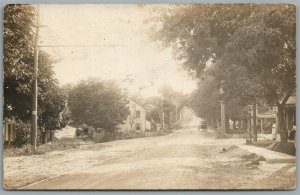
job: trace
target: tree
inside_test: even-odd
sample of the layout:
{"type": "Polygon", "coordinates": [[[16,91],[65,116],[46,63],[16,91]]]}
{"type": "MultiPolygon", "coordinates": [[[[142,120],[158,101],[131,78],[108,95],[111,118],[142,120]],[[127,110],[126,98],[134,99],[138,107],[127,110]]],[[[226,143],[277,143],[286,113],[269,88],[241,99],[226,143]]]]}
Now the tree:
{"type": "Polygon", "coordinates": [[[50,141],[52,138],[54,130],[60,129],[65,127],[68,123],[70,118],[70,113],[67,106],[67,100],[66,96],[62,90],[60,89],[58,85],[52,85],[54,86],[50,86],[45,89],[46,90],[40,98],[38,123],[39,129],[42,136],[42,143],[46,143],[46,137],[49,133],[50,137],[50,141]]]}
{"type": "Polygon", "coordinates": [[[165,123],[170,126],[171,126],[172,122],[176,122],[178,119],[178,111],[181,104],[183,104],[185,97],[182,93],[179,92],[174,90],[170,85],[165,85],[167,84],[160,86],[159,92],[161,95],[161,109],[164,114],[164,123],[165,123]]]}
{"type": "MultiPolygon", "coordinates": [[[[197,116],[208,119],[212,121],[212,126],[215,126],[215,121],[220,121],[220,103],[219,84],[220,86],[219,80],[212,76],[208,76],[199,81],[197,89],[193,92],[189,98],[188,105],[195,112],[197,116]]],[[[230,96],[234,94],[232,94],[227,91],[224,98],[226,103],[226,116],[227,120],[231,119],[236,120],[242,117],[244,113],[242,108],[243,104],[240,97],[234,96],[230,96]]]]}
{"type": "Polygon", "coordinates": [[[71,89],[69,93],[69,100],[68,100],[71,113],[71,117],[74,122],[78,124],[86,124],[92,126],[96,128],[102,128],[110,132],[114,133],[117,125],[122,123],[126,119],[129,114],[129,110],[127,106],[127,100],[123,95],[121,90],[114,82],[110,81],[98,81],[93,79],[89,79],[80,82],[71,89]]]}
{"type": "MultiPolygon", "coordinates": [[[[224,66],[218,61],[206,68],[204,75],[204,81],[207,77],[211,77],[209,82],[213,82],[212,85],[217,92],[216,93],[217,95],[221,82],[225,92],[223,96],[226,106],[226,120],[229,125],[228,119],[230,118],[234,121],[246,115],[244,107],[249,104],[253,106],[253,110],[256,111],[256,104],[261,102],[263,98],[262,94],[264,89],[261,87],[251,73],[245,67],[233,64],[228,64],[224,66]]],[[[256,115],[257,114],[253,113],[253,129],[252,133],[254,134],[253,139],[255,142],[257,139],[256,119],[256,115]]],[[[206,94],[210,94],[211,89],[207,90],[206,94]]],[[[209,98],[209,96],[206,97],[209,98]]]]}
{"type": "Polygon", "coordinates": [[[14,5],[10,4],[5,6],[4,11],[4,58],[3,62],[4,66],[4,117],[12,117],[12,116],[25,121],[29,121],[31,116],[30,108],[31,102],[31,88],[33,68],[34,39],[35,11],[34,7],[29,5],[14,5]]]}
{"type": "MultiPolygon", "coordinates": [[[[203,77],[209,61],[218,64],[218,69],[225,70],[234,66],[241,67],[246,72],[247,78],[250,83],[255,84],[255,90],[251,91],[247,95],[247,90],[241,90],[250,98],[252,94],[256,94],[254,98],[260,97],[262,101],[268,102],[269,106],[278,106],[278,111],[279,127],[281,134],[282,142],[286,142],[286,130],[284,132],[282,108],[291,94],[295,92],[295,5],[244,5],[236,4],[234,5],[190,5],[178,6],[170,10],[165,14],[158,17],[159,22],[155,32],[152,37],[160,42],[166,47],[172,47],[176,53],[176,57],[183,62],[183,66],[193,75],[198,78],[203,77]]],[[[246,89],[252,86],[243,82],[240,84],[246,84],[239,89],[246,89]]]]}
{"type": "Polygon", "coordinates": [[[156,123],[161,123],[161,112],[162,114],[161,107],[161,98],[158,96],[150,96],[152,97],[147,97],[145,100],[144,106],[146,106],[148,104],[153,105],[153,108],[149,109],[151,110],[146,110],[146,118],[148,121],[152,121],[152,120],[156,123]]]}
{"type": "MultiPolygon", "coordinates": [[[[33,63],[34,59],[34,45],[36,10],[34,6],[28,5],[22,5],[6,5],[4,9],[4,117],[15,118],[18,123],[18,134],[23,135],[27,134],[27,127],[31,120],[32,100],[33,63]],[[23,126],[24,132],[21,132],[23,126]]],[[[58,81],[54,78],[55,74],[52,65],[55,61],[48,54],[41,50],[39,54],[38,91],[38,111],[39,119],[38,124],[39,132],[37,133],[47,135],[43,132],[50,132],[51,137],[53,130],[64,127],[68,122],[68,115],[67,106],[65,102],[66,99],[58,85],[58,81]]],[[[21,136],[17,136],[20,141],[19,146],[26,143],[27,139],[23,140],[21,136]]]]}
{"type": "Polygon", "coordinates": [[[152,120],[156,123],[160,123],[161,121],[160,116],[160,112],[159,108],[156,107],[154,108],[148,113],[146,113],[146,118],[148,121],[152,121],[152,120]]]}
{"type": "Polygon", "coordinates": [[[188,106],[191,107],[198,117],[211,119],[218,120],[219,120],[220,116],[220,104],[218,87],[218,83],[214,82],[214,78],[210,77],[209,77],[204,80],[198,83],[197,89],[190,95],[189,99],[188,106]]]}

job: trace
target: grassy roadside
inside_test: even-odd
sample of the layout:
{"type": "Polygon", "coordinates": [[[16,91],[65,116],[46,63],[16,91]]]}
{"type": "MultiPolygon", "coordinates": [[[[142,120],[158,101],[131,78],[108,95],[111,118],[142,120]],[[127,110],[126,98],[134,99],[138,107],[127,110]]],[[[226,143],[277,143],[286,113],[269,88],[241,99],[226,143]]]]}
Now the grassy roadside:
{"type": "Polygon", "coordinates": [[[20,156],[37,155],[41,155],[50,152],[58,150],[66,150],[70,149],[77,148],[79,147],[82,141],[80,140],[75,139],[71,138],[63,138],[59,140],[55,140],[46,144],[38,146],[35,152],[33,149],[33,146],[29,144],[25,145],[24,146],[20,148],[14,147],[9,147],[4,149],[3,153],[4,157],[13,157],[20,156]]]}

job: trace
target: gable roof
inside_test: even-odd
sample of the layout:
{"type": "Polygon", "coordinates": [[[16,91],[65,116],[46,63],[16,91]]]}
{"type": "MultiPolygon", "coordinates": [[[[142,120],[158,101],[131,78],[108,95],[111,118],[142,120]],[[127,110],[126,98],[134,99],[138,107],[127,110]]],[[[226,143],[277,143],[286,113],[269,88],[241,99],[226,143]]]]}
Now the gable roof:
{"type": "Polygon", "coordinates": [[[289,97],[289,98],[286,103],[286,105],[296,105],[296,96],[293,96],[289,97]]]}
{"type": "Polygon", "coordinates": [[[133,100],[132,99],[127,97],[126,99],[130,102],[132,102],[142,108],[145,109],[144,107],[137,103],[133,100]]]}

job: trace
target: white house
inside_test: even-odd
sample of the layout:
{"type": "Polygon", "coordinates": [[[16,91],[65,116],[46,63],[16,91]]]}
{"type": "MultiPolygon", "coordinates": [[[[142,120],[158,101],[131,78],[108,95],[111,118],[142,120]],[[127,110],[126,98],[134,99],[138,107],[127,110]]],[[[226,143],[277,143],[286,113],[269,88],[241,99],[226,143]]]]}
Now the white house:
{"type": "Polygon", "coordinates": [[[127,117],[125,121],[122,122],[125,124],[122,124],[118,125],[118,131],[121,132],[128,134],[135,133],[139,133],[144,134],[146,129],[146,113],[144,108],[132,100],[128,98],[126,99],[129,101],[128,105],[130,113],[127,117]]]}

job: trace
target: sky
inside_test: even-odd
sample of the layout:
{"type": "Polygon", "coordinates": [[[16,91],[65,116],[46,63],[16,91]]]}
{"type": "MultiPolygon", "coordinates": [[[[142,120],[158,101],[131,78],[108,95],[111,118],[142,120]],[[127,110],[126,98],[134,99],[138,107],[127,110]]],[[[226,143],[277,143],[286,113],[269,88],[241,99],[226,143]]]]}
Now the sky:
{"type": "Polygon", "coordinates": [[[159,47],[158,43],[149,40],[149,25],[144,23],[153,10],[153,6],[128,5],[63,5],[40,5],[40,19],[41,23],[39,44],[41,48],[53,56],[58,62],[54,64],[54,70],[61,85],[68,83],[74,83],[84,79],[93,78],[116,80],[122,89],[127,88],[128,92],[134,94],[138,94],[146,97],[151,96],[158,95],[158,89],[164,84],[169,84],[176,90],[187,94],[196,88],[196,82],[180,67],[179,62],[174,59],[170,48],[164,49],[159,47]]]}

